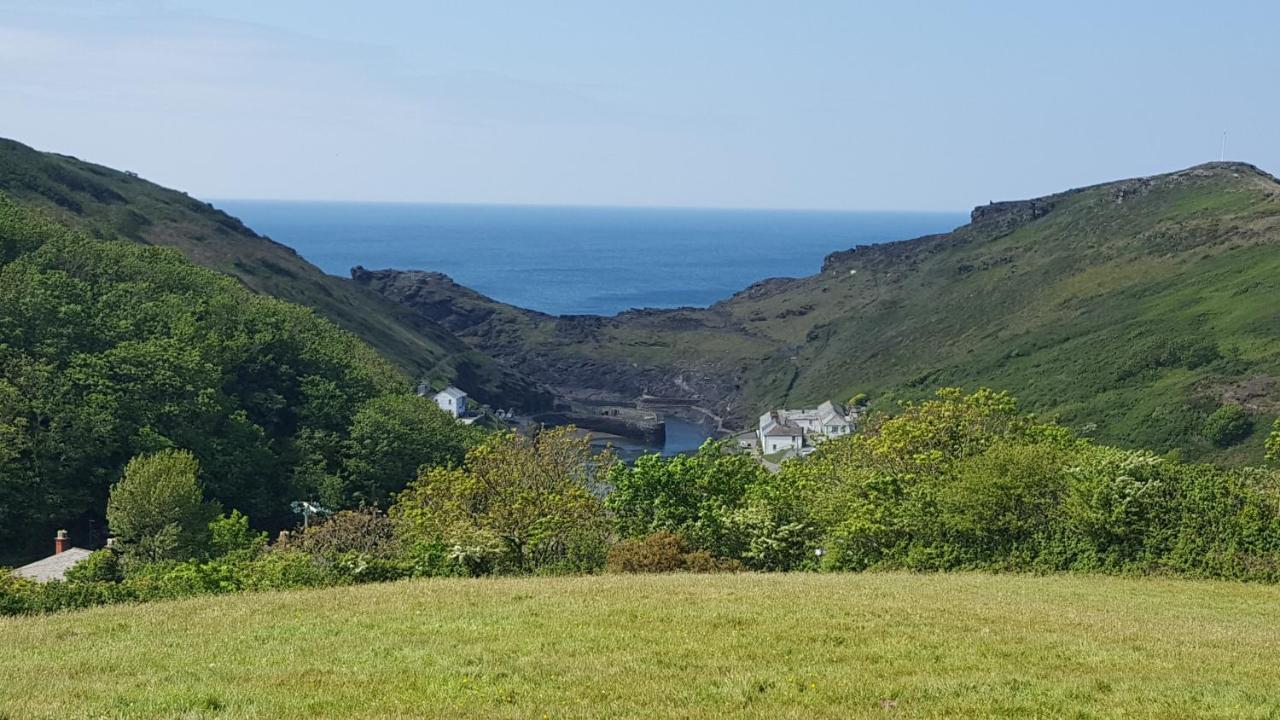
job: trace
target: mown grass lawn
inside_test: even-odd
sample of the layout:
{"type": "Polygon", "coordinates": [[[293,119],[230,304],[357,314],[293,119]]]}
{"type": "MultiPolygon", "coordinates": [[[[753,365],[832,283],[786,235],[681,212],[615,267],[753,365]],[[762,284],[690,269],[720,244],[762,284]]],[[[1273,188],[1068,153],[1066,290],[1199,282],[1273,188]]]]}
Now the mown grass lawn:
{"type": "Polygon", "coordinates": [[[100,609],[54,616],[0,620],[0,718],[540,718],[1159,717],[1280,718],[1280,588],[1211,582],[1072,576],[1044,577],[968,574],[755,575],[745,574],[418,581],[314,591],[242,595],[100,609]]]}

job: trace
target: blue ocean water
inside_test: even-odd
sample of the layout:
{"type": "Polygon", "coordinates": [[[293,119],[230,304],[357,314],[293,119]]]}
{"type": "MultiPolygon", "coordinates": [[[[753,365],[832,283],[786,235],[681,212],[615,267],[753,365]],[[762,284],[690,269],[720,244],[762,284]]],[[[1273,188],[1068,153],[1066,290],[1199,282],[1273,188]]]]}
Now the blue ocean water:
{"type": "Polygon", "coordinates": [[[500,301],[553,314],[612,314],[635,307],[707,306],[767,277],[810,275],[818,271],[823,257],[833,251],[950,230],[968,220],[964,213],[859,212],[568,207],[483,205],[287,202],[231,200],[215,203],[259,232],[289,246],[327,272],[347,276],[351,267],[435,270],[500,301]]]}

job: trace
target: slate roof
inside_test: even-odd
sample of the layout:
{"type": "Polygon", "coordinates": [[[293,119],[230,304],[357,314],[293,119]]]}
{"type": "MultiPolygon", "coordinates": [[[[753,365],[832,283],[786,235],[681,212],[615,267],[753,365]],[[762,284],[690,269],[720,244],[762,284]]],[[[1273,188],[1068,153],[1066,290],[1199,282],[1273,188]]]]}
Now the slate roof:
{"type": "Polygon", "coordinates": [[[787,422],[779,417],[776,413],[770,412],[761,417],[761,435],[767,437],[802,437],[803,433],[800,428],[787,422]]]}
{"type": "Polygon", "coordinates": [[[467,393],[454,386],[449,386],[436,395],[438,396],[445,395],[451,397],[455,400],[459,400],[467,397],[467,393]]]}
{"type": "Polygon", "coordinates": [[[767,437],[802,437],[802,431],[798,428],[778,423],[772,423],[763,430],[763,435],[767,437]]]}
{"type": "Polygon", "coordinates": [[[67,571],[90,555],[92,551],[77,547],[73,547],[62,552],[15,569],[12,574],[39,582],[46,582],[54,580],[63,580],[67,571]]]}

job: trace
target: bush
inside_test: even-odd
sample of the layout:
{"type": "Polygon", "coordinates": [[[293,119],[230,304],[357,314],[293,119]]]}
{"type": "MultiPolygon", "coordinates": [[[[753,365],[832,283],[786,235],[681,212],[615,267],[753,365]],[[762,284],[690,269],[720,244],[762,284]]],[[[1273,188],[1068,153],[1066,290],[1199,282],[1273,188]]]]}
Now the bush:
{"type": "Polygon", "coordinates": [[[201,595],[226,593],[241,590],[243,585],[238,564],[216,560],[206,562],[194,561],[174,562],[137,566],[131,569],[123,584],[133,595],[141,599],[170,599],[201,595]]]}
{"type": "Polygon", "coordinates": [[[685,542],[679,535],[665,531],[661,531],[639,538],[634,538],[621,541],[609,549],[606,564],[606,571],[616,573],[663,573],[681,571],[700,573],[721,572],[735,572],[745,569],[740,561],[733,559],[717,558],[707,551],[699,550],[685,553],[685,542]]]}
{"type": "Polygon", "coordinates": [[[1204,424],[1202,433],[1205,438],[1218,447],[1228,447],[1242,440],[1252,432],[1253,426],[1252,420],[1242,408],[1236,405],[1224,405],[1209,415],[1204,424]]]}
{"type": "Polygon", "coordinates": [[[614,545],[607,553],[606,568],[609,572],[620,573],[657,573],[674,572],[683,568],[683,543],[680,537],[668,531],[659,531],[642,537],[624,540],[614,545]]]}
{"type": "Polygon", "coordinates": [[[272,549],[241,569],[241,577],[244,588],[254,590],[274,590],[321,587],[332,585],[346,584],[347,580],[333,565],[321,562],[312,556],[295,550],[283,549],[272,549]]]}
{"type": "Polygon", "coordinates": [[[66,571],[65,578],[68,582],[82,583],[93,582],[118,582],[122,577],[118,554],[112,549],[102,549],[94,552],[66,571]]]}
{"type": "Polygon", "coordinates": [[[742,539],[733,532],[731,515],[741,507],[750,488],[767,477],[767,473],[755,459],[746,454],[725,454],[723,443],[708,441],[695,454],[664,457],[655,454],[641,457],[631,466],[616,465],[607,479],[612,489],[604,501],[612,512],[619,534],[625,537],[637,537],[660,531],[678,534],[690,549],[704,550],[716,556],[739,555],[743,549],[742,539]]]}
{"type": "Polygon", "coordinates": [[[342,511],[310,526],[306,530],[292,534],[285,544],[286,548],[310,555],[319,561],[332,563],[345,556],[351,555],[365,558],[390,559],[398,556],[400,544],[393,525],[386,515],[373,508],[342,511]]]}
{"type": "Polygon", "coordinates": [[[682,555],[683,570],[694,573],[742,572],[748,568],[740,561],[730,558],[717,558],[705,551],[693,551],[682,555]]]}
{"type": "Polygon", "coordinates": [[[267,533],[251,530],[248,517],[234,509],[230,514],[220,516],[209,523],[210,540],[209,545],[209,556],[216,557],[234,556],[246,559],[250,559],[260,554],[267,546],[267,533]]]}

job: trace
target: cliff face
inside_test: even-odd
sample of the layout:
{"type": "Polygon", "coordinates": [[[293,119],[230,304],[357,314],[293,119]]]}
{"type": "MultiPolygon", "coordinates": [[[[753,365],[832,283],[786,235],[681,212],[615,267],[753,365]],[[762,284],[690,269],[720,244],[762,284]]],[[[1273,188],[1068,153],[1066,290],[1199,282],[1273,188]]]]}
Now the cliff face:
{"type": "Polygon", "coordinates": [[[720,410],[735,394],[735,380],[742,370],[717,358],[686,356],[675,363],[674,335],[686,334],[697,337],[735,333],[708,310],[633,310],[611,317],[584,315],[556,317],[507,305],[460,285],[444,274],[419,271],[369,270],[359,267],[352,270],[352,280],[446,327],[471,346],[551,388],[564,400],[629,404],[644,395],[685,398],[720,410]]]}
{"type": "Polygon", "coordinates": [[[811,402],[868,392],[883,401],[921,397],[941,385],[986,386],[1010,390],[1031,410],[1053,412],[1109,443],[1181,450],[1193,457],[1243,457],[1256,450],[1257,436],[1236,451],[1210,448],[1198,434],[1205,415],[1232,396],[1229,388],[1269,386],[1264,378],[1280,375],[1280,331],[1274,310],[1280,298],[1280,182],[1250,164],[1212,163],[1169,174],[1096,185],[1031,200],[998,202],[973,209],[971,222],[953,232],[832,253],[815,276],[762,281],[709,308],[624,313],[611,317],[552,317],[507,306],[467,290],[438,274],[357,271],[356,281],[453,329],[467,342],[570,396],[626,400],[644,394],[685,397],[743,424],[768,405],[811,402]]]}

